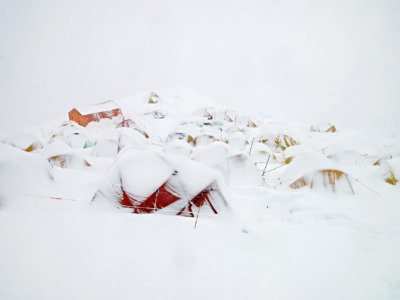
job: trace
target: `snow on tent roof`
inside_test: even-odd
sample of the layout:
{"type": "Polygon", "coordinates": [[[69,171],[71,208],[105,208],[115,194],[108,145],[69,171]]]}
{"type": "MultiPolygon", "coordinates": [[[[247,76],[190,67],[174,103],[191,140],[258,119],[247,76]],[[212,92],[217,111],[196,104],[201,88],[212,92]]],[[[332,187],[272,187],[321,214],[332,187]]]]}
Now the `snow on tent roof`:
{"type": "Polygon", "coordinates": [[[385,177],[386,182],[390,183],[395,186],[400,178],[400,159],[399,157],[391,159],[386,160],[382,160],[380,168],[381,172],[385,177]]]}
{"type": "Polygon", "coordinates": [[[81,153],[75,149],[69,147],[64,143],[56,140],[47,145],[42,149],[41,153],[42,157],[43,157],[49,161],[51,165],[66,168],[81,169],[86,166],[90,166],[90,164],[83,158],[81,153]]]}
{"type": "Polygon", "coordinates": [[[192,151],[192,147],[186,142],[182,140],[176,139],[178,140],[173,140],[171,143],[167,144],[163,150],[165,153],[169,153],[183,156],[188,157],[191,155],[192,151]]]}
{"type": "Polygon", "coordinates": [[[384,161],[389,164],[390,167],[397,176],[400,176],[400,157],[397,157],[389,160],[384,161]]]}
{"type": "Polygon", "coordinates": [[[293,146],[286,148],[283,152],[286,158],[299,156],[302,155],[311,155],[315,153],[318,154],[309,147],[305,145],[293,145],[293,146]]]}
{"type": "Polygon", "coordinates": [[[119,107],[114,101],[110,100],[111,101],[107,101],[89,106],[77,107],[75,108],[83,115],[84,115],[101,112],[106,111],[110,111],[115,109],[119,109],[119,107]]]}
{"type": "Polygon", "coordinates": [[[68,145],[64,143],[57,140],[54,140],[54,141],[44,146],[41,152],[41,154],[44,158],[49,159],[47,158],[57,155],[69,154],[73,154],[77,153],[72,148],[67,146],[68,145]]]}
{"type": "Polygon", "coordinates": [[[324,154],[328,156],[340,153],[348,152],[349,151],[358,152],[359,149],[357,149],[350,143],[346,143],[346,144],[335,142],[337,143],[331,143],[322,149],[324,154]]]}
{"type": "Polygon", "coordinates": [[[240,152],[232,148],[228,145],[222,142],[217,142],[204,146],[199,147],[194,149],[192,157],[194,160],[204,164],[208,166],[214,166],[224,161],[230,157],[240,154],[240,152]]]}
{"type": "Polygon", "coordinates": [[[251,159],[255,162],[258,162],[265,161],[266,157],[273,154],[273,151],[266,145],[262,143],[258,142],[255,142],[251,148],[252,149],[250,155],[251,159]]]}
{"type": "Polygon", "coordinates": [[[314,189],[318,189],[321,188],[329,190],[336,193],[354,194],[355,192],[347,173],[339,169],[336,164],[322,155],[315,153],[305,153],[295,157],[291,163],[289,164],[283,177],[283,183],[289,184],[291,188],[298,189],[307,186],[314,189]]]}
{"type": "Polygon", "coordinates": [[[177,174],[185,189],[185,191],[192,195],[199,193],[204,188],[215,180],[218,180],[220,176],[218,172],[206,166],[194,161],[180,156],[174,155],[163,154],[163,159],[178,172],[177,174]]]}
{"type": "Polygon", "coordinates": [[[269,155],[273,153],[273,151],[266,145],[262,143],[258,142],[257,142],[253,144],[252,150],[252,154],[258,152],[264,153],[269,155]]]}
{"type": "Polygon", "coordinates": [[[37,137],[31,133],[26,132],[22,131],[18,131],[16,132],[10,133],[3,138],[2,142],[20,149],[29,152],[38,148],[41,146],[41,143],[38,137],[37,137]]]}
{"type": "Polygon", "coordinates": [[[120,127],[115,130],[119,133],[119,146],[121,150],[123,147],[131,145],[139,147],[144,147],[146,144],[146,139],[142,134],[135,130],[131,128],[120,127]]]}
{"type": "Polygon", "coordinates": [[[124,187],[127,191],[132,191],[137,198],[145,198],[150,195],[170,177],[174,170],[171,166],[162,159],[158,153],[154,152],[147,152],[136,150],[131,150],[121,155],[113,168],[112,173],[117,173],[121,179],[124,187]]]}
{"type": "Polygon", "coordinates": [[[81,133],[79,134],[85,133],[86,135],[87,131],[87,128],[83,127],[78,124],[74,122],[70,124],[68,124],[62,125],[56,128],[52,131],[52,135],[55,135],[66,136],[73,133],[81,133]]]}
{"type": "Polygon", "coordinates": [[[151,151],[142,151],[133,149],[129,149],[120,156],[115,164],[110,170],[105,181],[100,189],[108,198],[112,198],[113,193],[122,185],[125,191],[131,194],[135,199],[144,200],[152,194],[174,174],[179,177],[179,181],[182,185],[182,191],[186,192],[194,196],[220,176],[216,171],[182,156],[173,155],[160,152],[151,151]]]}

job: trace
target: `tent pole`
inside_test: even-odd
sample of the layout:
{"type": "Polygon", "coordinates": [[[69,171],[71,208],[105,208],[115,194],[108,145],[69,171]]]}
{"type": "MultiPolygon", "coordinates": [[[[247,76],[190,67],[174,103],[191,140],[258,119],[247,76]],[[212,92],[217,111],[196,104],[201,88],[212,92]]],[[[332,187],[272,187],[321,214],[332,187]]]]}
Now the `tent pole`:
{"type": "Polygon", "coordinates": [[[253,145],[255,138],[253,138],[252,141],[249,152],[249,157],[251,154],[251,153],[253,145]]]}
{"type": "Polygon", "coordinates": [[[200,204],[199,208],[196,218],[194,229],[196,229],[197,225],[197,223],[200,211],[201,207],[201,206],[200,204]]]}
{"type": "Polygon", "coordinates": [[[269,156],[264,169],[262,175],[263,178],[266,172],[266,169],[268,165],[271,155],[269,155],[269,156]]]}

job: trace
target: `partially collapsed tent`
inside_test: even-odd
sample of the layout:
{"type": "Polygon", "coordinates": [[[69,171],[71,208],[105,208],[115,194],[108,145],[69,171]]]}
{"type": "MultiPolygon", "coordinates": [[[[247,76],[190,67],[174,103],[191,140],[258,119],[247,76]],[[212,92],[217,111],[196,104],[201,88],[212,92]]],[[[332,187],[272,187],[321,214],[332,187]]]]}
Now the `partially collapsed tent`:
{"type": "Polygon", "coordinates": [[[110,170],[105,181],[98,190],[93,200],[93,204],[100,204],[111,203],[120,208],[125,208],[134,213],[158,213],[173,214],[193,217],[201,209],[202,213],[216,214],[228,207],[218,182],[218,172],[186,158],[165,153],[134,150],[130,150],[121,154],[114,166],[110,170]]]}

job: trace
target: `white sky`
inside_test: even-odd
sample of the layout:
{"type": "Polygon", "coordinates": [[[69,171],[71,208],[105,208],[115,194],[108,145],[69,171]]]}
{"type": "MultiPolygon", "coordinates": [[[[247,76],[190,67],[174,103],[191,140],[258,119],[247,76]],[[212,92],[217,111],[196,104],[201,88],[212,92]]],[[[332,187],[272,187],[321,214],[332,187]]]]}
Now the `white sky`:
{"type": "Polygon", "coordinates": [[[168,86],[182,86],[226,104],[282,117],[314,120],[319,119],[347,125],[400,129],[400,26],[400,0],[341,0],[239,1],[161,0],[107,1],[103,0],[33,1],[1,0],[0,5],[0,97],[2,108],[0,115],[0,130],[39,124],[60,117],[67,117],[67,111],[74,106],[121,98],[139,91],[168,86]]]}

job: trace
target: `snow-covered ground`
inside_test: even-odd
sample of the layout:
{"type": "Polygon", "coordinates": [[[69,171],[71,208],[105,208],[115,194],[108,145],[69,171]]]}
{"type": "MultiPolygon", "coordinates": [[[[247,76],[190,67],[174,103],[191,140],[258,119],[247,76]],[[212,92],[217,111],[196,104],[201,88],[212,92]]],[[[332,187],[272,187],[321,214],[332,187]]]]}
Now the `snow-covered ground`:
{"type": "Polygon", "coordinates": [[[157,103],[149,103],[150,91],[117,101],[125,116],[135,122],[135,128],[114,128],[120,119],[92,123],[85,128],[60,120],[34,127],[6,132],[0,136],[0,299],[329,299],[400,299],[400,189],[396,180],[400,178],[400,141],[397,135],[381,135],[348,127],[328,130],[333,124],[298,124],[259,113],[247,114],[217,105],[189,91],[174,89],[158,90],[157,103]],[[174,162],[174,166],[187,166],[200,172],[202,178],[193,178],[186,172],[193,189],[197,183],[215,177],[229,207],[221,208],[218,214],[200,209],[196,227],[196,218],[176,216],[176,211],[160,210],[153,214],[133,214],[108,199],[102,199],[107,205],[98,205],[96,192],[107,188],[115,173],[136,180],[130,184],[132,189],[144,189],[148,186],[133,187],[142,177],[157,181],[167,168],[153,158],[130,165],[129,157],[134,151],[174,162]]]}

